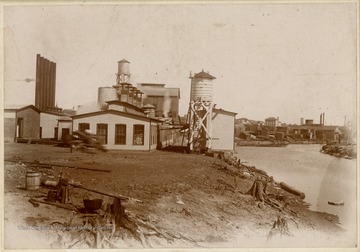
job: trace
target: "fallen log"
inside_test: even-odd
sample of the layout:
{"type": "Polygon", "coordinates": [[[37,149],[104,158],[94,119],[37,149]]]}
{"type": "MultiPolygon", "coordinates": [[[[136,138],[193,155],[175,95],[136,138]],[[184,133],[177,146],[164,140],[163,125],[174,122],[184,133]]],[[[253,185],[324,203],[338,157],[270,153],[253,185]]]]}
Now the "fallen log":
{"type": "Polygon", "coordinates": [[[328,204],[333,205],[340,205],[340,206],[345,204],[345,202],[343,201],[337,201],[339,202],[332,201],[328,201],[328,204]]]}
{"type": "Polygon", "coordinates": [[[106,172],[110,173],[111,171],[112,170],[103,169],[99,169],[83,167],[74,166],[57,164],[47,163],[36,162],[22,161],[9,160],[5,160],[3,161],[9,162],[13,162],[17,163],[21,162],[22,163],[27,164],[30,166],[39,166],[43,168],[47,168],[55,166],[56,167],[62,167],[66,168],[79,169],[93,171],[106,172]]]}
{"type": "Polygon", "coordinates": [[[281,188],[286,191],[300,197],[302,199],[306,198],[305,197],[305,194],[302,192],[290,186],[283,182],[281,182],[280,185],[281,188]]]}
{"type": "Polygon", "coordinates": [[[90,189],[73,183],[70,183],[68,184],[74,187],[79,188],[96,193],[114,198],[117,198],[123,200],[135,201],[136,202],[143,203],[143,201],[133,198],[121,195],[115,195],[103,192],[98,191],[94,189],[90,189]]]}

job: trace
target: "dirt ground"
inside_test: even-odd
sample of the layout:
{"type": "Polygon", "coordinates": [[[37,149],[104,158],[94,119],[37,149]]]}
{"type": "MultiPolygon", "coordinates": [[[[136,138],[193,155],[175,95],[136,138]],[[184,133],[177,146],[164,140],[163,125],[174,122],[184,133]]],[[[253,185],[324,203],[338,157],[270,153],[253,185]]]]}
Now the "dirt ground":
{"type": "MultiPolygon", "coordinates": [[[[305,203],[298,197],[281,190],[276,181],[268,185],[267,193],[272,196],[276,206],[260,202],[250,195],[245,194],[262,174],[248,166],[235,167],[217,158],[202,155],[175,153],[158,151],[146,152],[115,151],[101,152],[94,149],[84,153],[79,151],[71,153],[69,148],[35,144],[4,143],[4,181],[5,249],[68,248],[224,248],[247,247],[342,247],[341,235],[344,232],[338,224],[337,216],[329,214],[310,211],[305,203]],[[114,223],[102,223],[103,230],[99,233],[87,227],[89,218],[77,212],[45,204],[35,207],[28,201],[31,197],[38,199],[45,199],[49,188],[43,187],[36,191],[25,191],[26,170],[40,171],[42,181],[47,179],[56,180],[60,173],[70,181],[80,182],[82,186],[115,195],[121,195],[142,201],[130,200],[122,200],[128,220],[135,228],[130,230],[122,227],[114,227],[114,223]],[[273,229],[273,237],[269,240],[269,234],[278,217],[286,219],[287,233],[280,233],[273,229]],[[48,163],[54,164],[51,168],[31,167],[24,161],[48,163]],[[94,171],[56,166],[56,164],[105,170],[111,170],[111,172],[94,171]]],[[[89,192],[80,188],[70,187],[70,205],[83,208],[83,197],[89,197],[89,192]]],[[[91,192],[90,197],[103,198],[103,206],[98,215],[104,214],[106,205],[113,202],[113,198],[91,192]]]]}

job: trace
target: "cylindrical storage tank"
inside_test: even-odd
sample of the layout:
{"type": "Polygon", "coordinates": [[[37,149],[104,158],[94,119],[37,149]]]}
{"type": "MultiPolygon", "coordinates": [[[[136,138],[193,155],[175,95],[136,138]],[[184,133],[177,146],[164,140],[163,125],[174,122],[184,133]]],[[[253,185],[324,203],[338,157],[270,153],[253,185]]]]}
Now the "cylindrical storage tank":
{"type": "Polygon", "coordinates": [[[129,68],[130,62],[124,59],[120,61],[118,61],[118,74],[123,74],[129,76],[130,76],[130,66],[129,68]]]}
{"type": "Polygon", "coordinates": [[[304,118],[300,118],[300,125],[303,125],[304,123],[304,118]]]}
{"type": "Polygon", "coordinates": [[[202,71],[202,72],[195,74],[194,77],[190,77],[191,79],[191,95],[190,100],[193,101],[212,101],[213,99],[213,79],[215,79],[215,77],[214,77],[209,74],[202,71]]]}
{"type": "Polygon", "coordinates": [[[29,190],[38,190],[40,186],[40,173],[32,171],[28,171],[26,174],[26,189],[29,190]]]}
{"type": "Polygon", "coordinates": [[[98,104],[101,105],[105,104],[108,101],[118,100],[118,96],[116,88],[110,87],[99,87],[98,92],[98,104]]]}

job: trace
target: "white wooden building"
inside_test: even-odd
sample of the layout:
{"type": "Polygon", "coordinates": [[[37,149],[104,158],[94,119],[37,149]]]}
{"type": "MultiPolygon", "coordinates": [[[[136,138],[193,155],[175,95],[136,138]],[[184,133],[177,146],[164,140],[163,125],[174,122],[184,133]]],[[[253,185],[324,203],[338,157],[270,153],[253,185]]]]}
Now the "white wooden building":
{"type": "Polygon", "coordinates": [[[226,111],[221,109],[217,109],[213,108],[212,113],[212,150],[235,150],[235,130],[234,126],[235,124],[235,117],[237,113],[226,111]]]}
{"type": "Polygon", "coordinates": [[[157,148],[157,125],[161,122],[153,118],[112,109],[108,109],[89,113],[72,116],[73,131],[80,131],[89,130],[100,138],[106,149],[113,150],[152,150],[157,148]]]}

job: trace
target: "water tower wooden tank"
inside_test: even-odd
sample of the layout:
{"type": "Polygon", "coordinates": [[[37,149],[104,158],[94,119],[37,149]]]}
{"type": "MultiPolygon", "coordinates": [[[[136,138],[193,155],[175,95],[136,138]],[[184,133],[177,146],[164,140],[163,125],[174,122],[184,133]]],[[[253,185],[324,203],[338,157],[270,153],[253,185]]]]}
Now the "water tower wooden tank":
{"type": "Polygon", "coordinates": [[[117,85],[121,84],[122,83],[128,83],[131,75],[130,72],[130,62],[124,59],[120,60],[122,61],[118,61],[118,71],[116,75],[117,75],[117,85]]]}
{"type": "Polygon", "coordinates": [[[188,119],[189,117],[189,137],[188,142],[190,145],[190,150],[199,149],[211,148],[212,134],[212,118],[213,96],[213,80],[217,78],[202,70],[201,72],[195,74],[193,77],[190,72],[191,86],[190,101],[188,119]]]}

